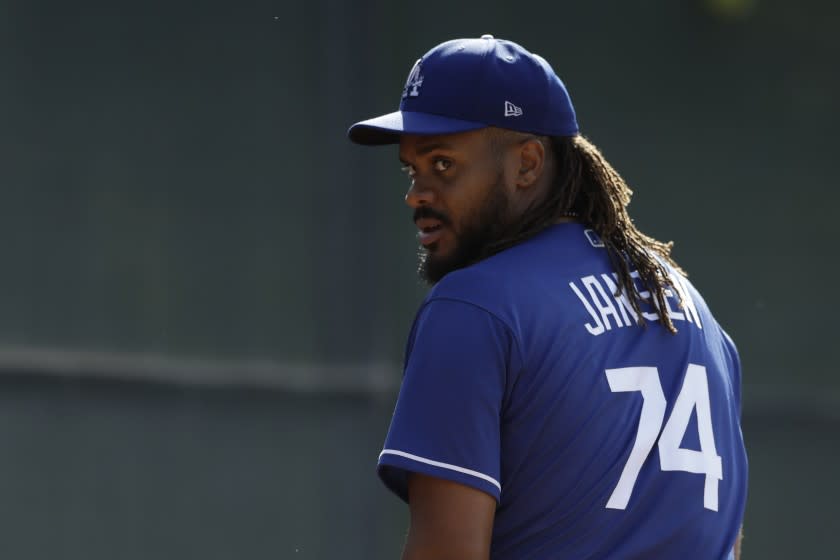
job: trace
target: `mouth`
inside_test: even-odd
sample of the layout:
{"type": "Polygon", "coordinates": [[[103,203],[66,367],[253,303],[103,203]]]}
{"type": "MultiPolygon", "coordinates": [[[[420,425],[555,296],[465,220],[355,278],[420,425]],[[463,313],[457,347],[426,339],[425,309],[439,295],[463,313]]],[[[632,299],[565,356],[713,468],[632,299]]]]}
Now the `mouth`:
{"type": "Polygon", "coordinates": [[[424,247],[428,247],[438,241],[442,234],[444,226],[441,221],[433,218],[420,218],[415,222],[419,231],[419,241],[424,247]]]}

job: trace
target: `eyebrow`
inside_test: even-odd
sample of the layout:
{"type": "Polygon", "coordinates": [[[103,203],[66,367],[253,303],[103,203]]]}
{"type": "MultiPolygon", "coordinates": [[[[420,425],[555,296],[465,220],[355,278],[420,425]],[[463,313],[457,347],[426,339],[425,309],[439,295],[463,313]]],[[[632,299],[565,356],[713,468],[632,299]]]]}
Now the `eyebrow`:
{"type": "Polygon", "coordinates": [[[441,142],[436,142],[420,146],[417,150],[418,155],[424,155],[438,149],[453,150],[453,145],[441,142]]]}
{"type": "MultiPolygon", "coordinates": [[[[454,150],[455,148],[450,144],[443,142],[435,142],[421,146],[416,149],[417,155],[424,155],[439,149],[448,150],[454,150]]],[[[409,165],[409,163],[400,157],[399,160],[403,165],[409,165]]]]}

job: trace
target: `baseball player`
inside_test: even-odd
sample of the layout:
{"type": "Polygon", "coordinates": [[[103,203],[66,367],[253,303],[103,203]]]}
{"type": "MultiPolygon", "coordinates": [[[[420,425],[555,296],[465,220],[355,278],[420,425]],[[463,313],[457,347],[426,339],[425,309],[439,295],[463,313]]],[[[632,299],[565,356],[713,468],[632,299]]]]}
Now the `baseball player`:
{"type": "Polygon", "coordinates": [[[421,275],[433,286],[417,314],[407,342],[402,386],[377,469],[384,484],[410,505],[410,527],[403,555],[404,560],[737,559],[747,483],[747,460],[740,426],[741,372],[736,348],[670,254],[671,246],[640,233],[627,213],[631,190],[593,144],[581,136],[570,96],[548,62],[515,43],[487,36],[449,41],[434,47],[412,66],[398,111],[352,125],[348,137],[361,145],[399,144],[399,155],[410,185],[405,197],[419,231],[421,275]]]}

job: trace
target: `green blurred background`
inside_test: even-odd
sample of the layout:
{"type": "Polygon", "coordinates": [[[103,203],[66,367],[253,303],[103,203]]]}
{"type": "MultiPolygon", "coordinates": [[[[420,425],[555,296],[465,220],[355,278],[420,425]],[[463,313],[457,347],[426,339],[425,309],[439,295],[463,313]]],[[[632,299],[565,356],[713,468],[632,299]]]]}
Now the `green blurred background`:
{"type": "Polygon", "coordinates": [[[739,345],[744,365],[744,430],[751,461],[751,482],[746,519],[745,559],[835,558],[840,496],[840,381],[831,355],[838,343],[837,252],[837,132],[840,128],[840,4],[826,0],[677,0],[574,2],[425,2],[361,1],[152,3],[125,5],[101,1],[0,0],[0,476],[0,559],[398,558],[407,520],[405,508],[377,482],[374,467],[399,384],[402,344],[424,288],[415,277],[415,233],[402,199],[405,186],[394,148],[364,149],[348,144],[344,131],[353,121],[396,109],[405,76],[416,59],[440,40],[488,33],[515,40],[548,58],[570,88],[583,129],[637,190],[631,212],[644,232],[676,241],[675,254],[739,345]]]}

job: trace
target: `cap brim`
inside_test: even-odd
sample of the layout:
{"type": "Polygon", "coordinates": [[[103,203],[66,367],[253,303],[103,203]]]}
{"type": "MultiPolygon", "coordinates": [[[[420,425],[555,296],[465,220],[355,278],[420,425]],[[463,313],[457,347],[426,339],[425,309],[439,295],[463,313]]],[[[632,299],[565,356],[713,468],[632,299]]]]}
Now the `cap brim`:
{"type": "Polygon", "coordinates": [[[348,131],[348,138],[355,143],[365,145],[381,145],[399,143],[400,135],[407,134],[428,135],[449,134],[474,130],[487,127],[487,124],[456,119],[432,114],[406,111],[399,111],[359,122],[351,126],[348,131]]]}

